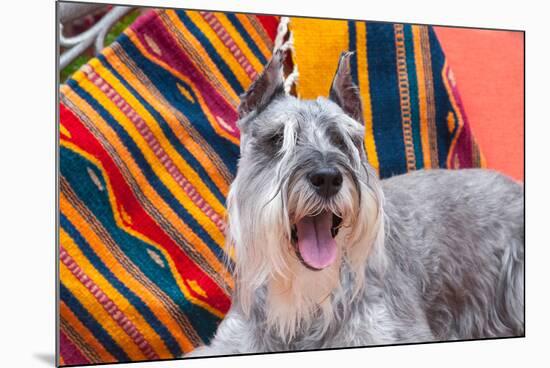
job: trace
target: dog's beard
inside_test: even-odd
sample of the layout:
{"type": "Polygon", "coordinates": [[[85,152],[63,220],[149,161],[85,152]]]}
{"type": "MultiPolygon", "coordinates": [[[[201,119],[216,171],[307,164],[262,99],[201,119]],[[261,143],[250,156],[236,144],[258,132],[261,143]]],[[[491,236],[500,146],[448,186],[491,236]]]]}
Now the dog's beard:
{"type": "Polygon", "coordinates": [[[248,194],[242,183],[250,184],[250,178],[237,177],[231,188],[228,200],[229,223],[228,234],[228,244],[235,246],[235,274],[238,300],[244,312],[248,314],[253,304],[253,295],[260,287],[267,286],[267,293],[264,307],[268,326],[274,329],[286,342],[314,320],[321,321],[324,330],[334,318],[331,296],[340,288],[340,269],[344,261],[353,274],[354,296],[363,287],[366,261],[369,254],[378,247],[383,245],[382,194],[377,181],[370,179],[366,170],[356,177],[345,176],[342,188],[336,195],[327,200],[317,195],[303,179],[292,182],[293,175],[281,182],[278,175],[267,176],[253,187],[266,189],[248,194]],[[311,237],[312,226],[320,233],[323,244],[312,242],[311,237]]]}

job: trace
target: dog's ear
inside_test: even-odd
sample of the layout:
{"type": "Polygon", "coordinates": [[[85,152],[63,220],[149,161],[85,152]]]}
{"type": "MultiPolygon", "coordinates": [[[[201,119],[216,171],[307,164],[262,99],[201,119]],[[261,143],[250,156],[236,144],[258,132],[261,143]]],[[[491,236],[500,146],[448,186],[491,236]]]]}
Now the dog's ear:
{"type": "Polygon", "coordinates": [[[267,64],[262,72],[245,93],[241,95],[241,101],[238,110],[239,118],[242,118],[252,112],[264,108],[274,97],[285,93],[285,80],[284,71],[286,59],[290,57],[290,48],[280,48],[275,51],[271,59],[267,64]]]}
{"type": "Polygon", "coordinates": [[[363,113],[361,97],[357,86],[353,82],[350,64],[350,59],[353,54],[352,52],[343,52],[340,57],[337,70],[333,79],[330,90],[329,97],[332,101],[339,105],[345,113],[357,121],[363,124],[363,113]]]}

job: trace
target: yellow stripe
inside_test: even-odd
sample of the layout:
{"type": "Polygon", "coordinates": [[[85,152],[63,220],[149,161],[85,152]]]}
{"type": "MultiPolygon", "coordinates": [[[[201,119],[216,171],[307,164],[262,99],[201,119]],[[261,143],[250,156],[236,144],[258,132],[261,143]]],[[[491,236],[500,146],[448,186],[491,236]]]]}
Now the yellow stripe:
{"type": "Polygon", "coordinates": [[[297,85],[297,92],[300,97],[306,99],[314,99],[320,96],[327,96],[329,92],[330,86],[337,67],[339,58],[342,51],[347,51],[349,47],[348,42],[348,22],[336,20],[323,20],[303,18],[292,18],[291,23],[293,32],[295,51],[295,61],[299,68],[299,82],[297,85]]]}
{"type": "Polygon", "coordinates": [[[219,38],[217,34],[200,14],[199,12],[191,11],[187,12],[187,14],[192,21],[202,32],[209,40],[214,48],[223,58],[243,88],[245,89],[250,85],[252,81],[251,79],[224,44],[219,38]]]}
{"type": "MultiPolygon", "coordinates": [[[[195,205],[191,199],[179,184],[165,168],[161,161],[151,149],[145,139],[129,119],[94,83],[87,79],[80,80],[79,85],[102,105],[125,130],[140,149],[146,160],[161,182],[163,182],[174,196],[220,246],[223,247],[224,241],[224,235],[211,219],[206,216],[199,207],[195,205]]],[[[202,195],[205,200],[210,201],[214,210],[223,215],[224,211],[223,207],[212,195],[201,185],[196,185],[202,181],[192,170],[184,160],[174,160],[174,164],[179,167],[180,171],[185,174],[189,181],[194,184],[198,192],[202,195]],[[175,161],[178,161],[181,165],[177,165],[175,161]]],[[[135,105],[134,108],[146,121],[150,123],[155,120],[140,106],[135,105]]],[[[164,144],[163,148],[173,158],[178,156],[170,145],[164,144]]],[[[158,131],[158,126],[150,127],[152,132],[157,136],[161,136],[162,133],[158,131]]],[[[128,99],[135,99],[125,91],[119,91],[123,97],[128,99]]],[[[159,142],[166,142],[166,138],[158,138],[159,142]]]]}
{"type": "Polygon", "coordinates": [[[246,42],[232,24],[224,13],[216,12],[214,14],[220,23],[228,34],[238,47],[244,56],[252,66],[257,73],[260,73],[263,69],[263,65],[254,54],[251,50],[246,42]]]}
{"type": "Polygon", "coordinates": [[[365,22],[355,22],[356,26],[356,33],[357,41],[356,45],[358,72],[358,78],[359,88],[362,96],[365,130],[365,146],[367,153],[369,162],[374,169],[378,172],[379,168],[379,162],[376,149],[376,144],[374,136],[373,127],[372,108],[371,104],[370,87],[368,71],[368,64],[366,42],[366,33],[367,31],[365,22]]]}
{"type": "Polygon", "coordinates": [[[424,164],[424,168],[432,168],[431,160],[429,135],[428,116],[427,95],[425,81],[424,66],[422,54],[421,37],[421,27],[413,25],[412,28],[414,51],[414,55],[416,68],[418,91],[419,110],[420,122],[420,131],[424,164]]]}
{"type": "Polygon", "coordinates": [[[87,329],[78,318],[62,300],[60,303],[60,314],[63,319],[71,326],[91,349],[98,355],[101,361],[92,363],[102,363],[115,362],[118,360],[108,352],[105,348],[95,337],[92,332],[87,329]]]}
{"type": "Polygon", "coordinates": [[[183,96],[193,104],[195,103],[195,100],[192,95],[190,91],[183,85],[179,83],[177,83],[177,85],[178,89],[183,96]]]}
{"type": "Polygon", "coordinates": [[[454,115],[451,111],[449,111],[447,117],[447,121],[448,129],[451,134],[453,133],[456,126],[456,123],[454,115]]]}
{"type": "Polygon", "coordinates": [[[486,158],[483,153],[479,147],[479,145],[476,145],[477,148],[479,152],[480,160],[480,167],[483,168],[487,168],[487,163],[486,158]]]}
{"type": "MultiPolygon", "coordinates": [[[[241,22],[243,26],[258,48],[266,59],[270,59],[272,55],[272,50],[266,45],[262,36],[258,32],[251,22],[248,15],[242,14],[236,14],[237,19],[241,22]]],[[[263,70],[263,65],[262,68],[263,70]]]]}
{"type": "Polygon", "coordinates": [[[148,359],[134,342],[109,314],[91,293],[71,272],[61,261],[59,267],[60,279],[63,283],[86,309],[91,316],[100,323],[105,330],[124,351],[131,360],[143,360],[148,359]]]}
{"type": "MultiPolygon", "coordinates": [[[[124,161],[133,178],[146,197],[153,203],[164,218],[168,220],[176,229],[180,229],[180,232],[185,239],[193,245],[196,250],[202,255],[208,263],[218,274],[222,274],[225,269],[211,250],[188,226],[171,208],[158,194],[145,177],[139,167],[132,158],[130,153],[112,129],[93,108],[91,108],[87,102],[82,99],[75,93],[70,91],[64,95],[70,99],[88,118],[95,122],[95,127],[104,135],[106,140],[111,144],[120,157],[129,158],[124,161]]],[[[108,177],[96,159],[86,154],[76,147],[62,141],[62,144],[81,154],[89,160],[96,163],[98,167],[102,172],[108,182],[108,177]]]]}
{"type": "MultiPolygon", "coordinates": [[[[187,300],[203,308],[209,312],[223,319],[224,313],[205,302],[196,298],[190,293],[181,276],[173,260],[170,255],[164,248],[143,235],[128,227],[121,221],[117,211],[113,210],[115,221],[120,228],[135,237],[153,246],[161,253],[167,261],[171,272],[179,288],[182,292],[187,300]]],[[[193,234],[194,238],[190,239],[195,249],[199,249],[201,253],[207,261],[213,261],[219,268],[213,267],[214,271],[223,277],[232,289],[233,285],[228,273],[215,257],[209,248],[188,228],[186,224],[182,223],[179,228],[186,234],[193,234]]],[[[109,199],[112,208],[116,208],[115,198],[109,178],[101,165],[95,158],[69,142],[60,141],[62,145],[80,154],[85,158],[96,165],[103,175],[109,195],[109,199]]],[[[69,206],[66,210],[70,209],[69,218],[80,218],[80,214],[69,206]]],[[[159,204],[159,210],[170,207],[166,205],[161,206],[160,203],[164,203],[160,198],[156,202],[154,197],[152,198],[148,196],[154,203],[159,204]]],[[[95,244],[103,244],[99,238],[95,244]]],[[[82,223],[87,222],[83,218],[82,223]]],[[[107,249],[106,254],[110,253],[107,249]]],[[[99,250],[98,253],[104,254],[99,250]]],[[[140,185],[143,190],[144,186],[140,185]]]]}
{"type": "Polygon", "coordinates": [[[171,357],[172,355],[165,344],[163,340],[158,334],[128,300],[115,289],[96,269],[89,261],[74,242],[74,240],[62,229],[60,229],[60,244],[64,247],[67,252],[86,274],[117,306],[126,316],[130,318],[135,327],[140,331],[157,354],[161,357],[171,357]]]}
{"type": "Polygon", "coordinates": [[[69,138],[71,138],[71,134],[70,133],[62,124],[59,124],[59,129],[60,135],[63,135],[69,138]]]}

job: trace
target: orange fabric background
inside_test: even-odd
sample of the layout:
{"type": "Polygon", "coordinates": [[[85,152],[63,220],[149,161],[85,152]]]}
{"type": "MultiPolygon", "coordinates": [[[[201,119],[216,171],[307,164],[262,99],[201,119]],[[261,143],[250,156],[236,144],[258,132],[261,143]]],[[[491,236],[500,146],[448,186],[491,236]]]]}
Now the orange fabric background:
{"type": "Polygon", "coordinates": [[[455,77],[469,122],[482,151],[486,158],[488,167],[504,173],[518,180],[524,180],[524,110],[524,34],[519,32],[480,30],[445,27],[434,27],[455,77]]]}

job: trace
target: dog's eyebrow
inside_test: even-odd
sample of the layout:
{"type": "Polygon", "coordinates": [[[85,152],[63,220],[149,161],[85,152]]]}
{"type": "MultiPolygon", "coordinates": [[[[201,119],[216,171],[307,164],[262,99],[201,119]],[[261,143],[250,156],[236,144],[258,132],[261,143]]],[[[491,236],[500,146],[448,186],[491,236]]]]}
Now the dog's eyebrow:
{"type": "Polygon", "coordinates": [[[334,124],[330,124],[325,128],[325,133],[329,140],[334,144],[343,148],[347,149],[351,139],[347,137],[345,133],[338,125],[334,124]]]}

